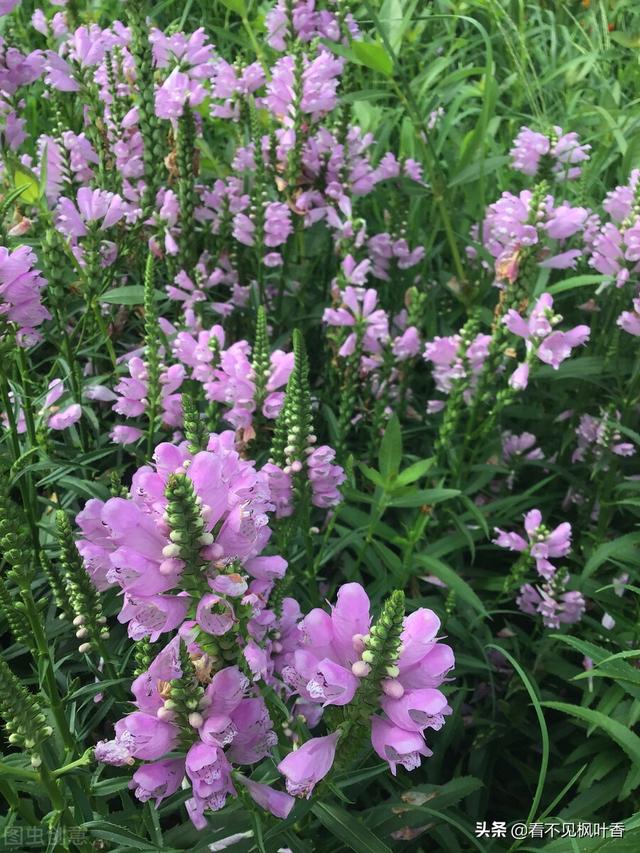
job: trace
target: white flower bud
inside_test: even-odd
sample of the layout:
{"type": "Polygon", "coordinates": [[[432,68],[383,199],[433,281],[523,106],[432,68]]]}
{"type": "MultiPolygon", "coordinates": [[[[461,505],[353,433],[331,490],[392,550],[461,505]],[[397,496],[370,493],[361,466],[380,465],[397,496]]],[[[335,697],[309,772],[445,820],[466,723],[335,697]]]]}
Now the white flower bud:
{"type": "Polygon", "coordinates": [[[167,545],[162,549],[162,553],[164,557],[168,558],[175,557],[179,556],[180,552],[180,549],[178,545],[174,543],[167,545]]]}

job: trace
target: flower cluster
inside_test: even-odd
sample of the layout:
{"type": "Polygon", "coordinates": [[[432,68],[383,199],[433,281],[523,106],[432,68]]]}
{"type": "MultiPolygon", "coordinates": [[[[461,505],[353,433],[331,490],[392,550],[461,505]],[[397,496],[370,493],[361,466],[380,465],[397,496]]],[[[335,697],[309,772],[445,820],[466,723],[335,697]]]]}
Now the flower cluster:
{"type": "MultiPolygon", "coordinates": [[[[37,259],[33,251],[27,246],[21,246],[11,251],[4,247],[0,247],[0,321],[12,324],[12,329],[19,346],[30,346],[39,340],[39,334],[35,329],[52,316],[42,302],[42,291],[47,283],[36,267],[37,259]]],[[[0,325],[0,330],[4,338],[4,331],[0,325]]]]}
{"type": "Polygon", "coordinates": [[[515,140],[514,145],[510,152],[513,168],[528,176],[535,176],[546,169],[559,180],[574,180],[580,177],[582,169],[579,164],[588,160],[591,146],[580,143],[578,134],[574,132],[564,133],[561,128],[556,126],[550,134],[544,134],[523,126],[515,140]]]}
{"type": "Polygon", "coordinates": [[[539,588],[528,584],[522,585],[517,603],[523,612],[531,614],[540,613],[546,627],[557,628],[561,623],[570,624],[579,621],[585,608],[585,602],[579,590],[567,591],[568,575],[566,570],[557,568],[550,560],[565,557],[570,552],[572,531],[570,523],[563,522],[551,531],[542,522],[542,516],[539,510],[535,509],[525,514],[524,523],[527,540],[515,532],[509,532],[496,528],[497,538],[493,540],[497,546],[521,553],[521,564],[525,567],[533,560],[538,575],[545,581],[539,588]]]}
{"type": "MultiPolygon", "coordinates": [[[[444,716],[451,712],[445,696],[438,688],[454,665],[453,653],[450,647],[436,640],[440,622],[433,612],[422,607],[395,625],[382,616],[372,629],[369,599],[361,584],[351,583],[341,587],[330,615],[320,608],[312,611],[297,625],[297,642],[282,655],[276,665],[286,683],[305,703],[358,709],[372,689],[373,701],[370,736],[373,747],[379,756],[388,763],[394,775],[398,764],[409,770],[419,767],[421,758],[432,754],[424,742],[424,733],[427,728],[438,730],[444,723],[444,716]],[[386,661],[381,671],[378,664],[384,648],[393,642],[394,628],[398,639],[392,660],[386,661]]],[[[288,780],[289,792],[310,794],[309,784],[302,790],[288,780]]],[[[280,766],[281,771],[286,775],[286,767],[280,766]]]]}

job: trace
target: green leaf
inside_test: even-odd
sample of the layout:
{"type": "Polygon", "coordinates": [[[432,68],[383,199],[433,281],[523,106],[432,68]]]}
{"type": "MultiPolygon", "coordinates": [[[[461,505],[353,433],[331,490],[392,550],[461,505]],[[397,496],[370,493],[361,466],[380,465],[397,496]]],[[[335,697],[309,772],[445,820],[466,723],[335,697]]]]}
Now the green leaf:
{"type": "Polygon", "coordinates": [[[81,828],[87,831],[90,836],[106,841],[129,844],[132,849],[144,851],[154,851],[159,849],[149,844],[148,840],[128,829],[115,823],[102,820],[97,821],[92,821],[82,824],[81,828]],[[135,845],[131,845],[130,842],[135,842],[135,845]]]}
{"type": "Polygon", "coordinates": [[[358,853],[391,853],[390,848],[374,835],[361,821],[351,816],[348,812],[333,805],[319,803],[312,807],[312,812],[324,827],[330,831],[340,842],[358,853]]]}
{"type": "Polygon", "coordinates": [[[401,801],[409,805],[421,806],[432,802],[437,808],[442,809],[450,806],[465,798],[475,791],[483,787],[483,782],[478,778],[471,776],[458,777],[443,785],[424,784],[410,789],[401,794],[401,801]]]}
{"type": "Polygon", "coordinates": [[[386,485],[385,479],[379,472],[363,463],[358,463],[358,466],[366,478],[382,489],[385,489],[386,485]]]}
{"type": "Polygon", "coordinates": [[[541,706],[547,704],[540,702],[534,685],[517,661],[508,651],[496,644],[488,644],[487,648],[495,649],[505,656],[519,675],[531,699],[539,723],[542,743],[542,754],[539,774],[535,793],[526,822],[528,825],[532,822],[538,813],[546,779],[550,750],[550,746],[548,730],[541,706]]]}
{"type": "Polygon", "coordinates": [[[13,176],[15,188],[22,188],[20,195],[21,200],[27,203],[32,204],[37,203],[40,197],[40,189],[38,180],[33,172],[23,165],[17,165],[13,176]]]}
{"type": "Polygon", "coordinates": [[[417,491],[414,491],[409,494],[393,497],[389,502],[389,506],[406,508],[413,507],[418,507],[424,505],[434,505],[461,495],[458,489],[442,488],[435,488],[417,491]]]}
{"type": "Polygon", "coordinates": [[[614,540],[605,543],[599,546],[588,559],[582,573],[582,578],[585,579],[589,577],[603,564],[612,557],[625,561],[636,562],[640,554],[637,547],[640,542],[640,532],[635,532],[621,536],[614,540]]]}
{"type": "Polygon", "coordinates": [[[361,64],[388,77],[393,76],[393,61],[382,44],[375,42],[368,42],[352,41],[351,46],[355,59],[361,64]]]}
{"type": "Polygon", "coordinates": [[[402,42],[403,30],[404,26],[402,5],[401,0],[384,0],[379,12],[379,21],[381,29],[383,30],[390,45],[396,54],[402,42]]]}
{"type": "Polygon", "coordinates": [[[400,472],[395,482],[397,486],[405,486],[411,484],[425,475],[434,463],[434,457],[419,460],[406,468],[400,472]]]}
{"type": "Polygon", "coordinates": [[[388,422],[381,444],[379,452],[379,469],[385,479],[395,478],[399,471],[403,451],[401,430],[399,421],[396,415],[393,415],[388,422]]]}
{"type": "Polygon", "coordinates": [[[546,287],[546,291],[554,295],[579,288],[600,284],[610,279],[610,276],[593,274],[595,275],[579,275],[571,277],[546,287]]]}
{"type": "MultiPolygon", "coordinates": [[[[99,301],[110,304],[127,305],[142,305],[144,302],[144,286],[140,285],[133,285],[129,286],[124,286],[112,289],[106,292],[99,297],[99,301]]],[[[156,301],[163,298],[163,294],[156,290],[153,297],[156,301]]]]}
{"type": "Polygon", "coordinates": [[[428,554],[419,554],[414,558],[417,562],[442,581],[464,601],[480,614],[485,617],[489,616],[481,600],[468,583],[461,578],[453,569],[439,559],[428,554]]]}
{"type": "Polygon", "coordinates": [[[542,703],[543,706],[575,717],[593,726],[600,728],[625,751],[636,765],[640,767],[640,737],[630,731],[628,727],[598,711],[592,709],[565,703],[547,701],[542,703]]]}
{"type": "Polygon", "coordinates": [[[609,37],[618,44],[629,49],[636,49],[640,48],[640,34],[631,34],[615,30],[610,33],[609,37]]]}
{"type": "Polygon", "coordinates": [[[231,11],[237,14],[242,18],[246,18],[247,14],[247,8],[244,0],[220,0],[223,6],[224,6],[231,11]]]}

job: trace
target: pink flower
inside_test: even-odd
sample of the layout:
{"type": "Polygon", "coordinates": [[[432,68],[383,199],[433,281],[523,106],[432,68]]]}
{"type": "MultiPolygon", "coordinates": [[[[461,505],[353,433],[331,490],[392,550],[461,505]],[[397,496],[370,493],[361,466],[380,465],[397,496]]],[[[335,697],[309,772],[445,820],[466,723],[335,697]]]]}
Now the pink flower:
{"type": "Polygon", "coordinates": [[[633,299],[633,311],[625,311],[621,313],[616,322],[618,326],[629,334],[636,336],[640,336],[640,298],[633,299]]]}
{"type": "Polygon", "coordinates": [[[338,465],[332,464],[335,457],[335,450],[325,445],[314,448],[307,458],[308,473],[312,491],[312,503],[321,508],[327,508],[337,505],[343,499],[337,487],[342,484],[346,478],[343,468],[338,465]]]}
{"type": "Polygon", "coordinates": [[[429,757],[433,754],[431,750],[427,748],[420,733],[403,729],[394,725],[387,720],[377,716],[372,719],[372,742],[374,749],[380,758],[388,762],[393,775],[396,776],[398,764],[410,771],[420,766],[421,762],[421,756],[429,757]]]}
{"type": "Polygon", "coordinates": [[[278,769],[286,778],[287,791],[292,795],[309,799],[316,784],[326,776],[333,764],[336,748],[340,733],[336,732],[329,735],[312,739],[306,742],[300,747],[287,755],[278,765],[278,769]]]}
{"type": "Polygon", "coordinates": [[[246,788],[253,800],[264,809],[270,812],[281,819],[286,819],[291,811],[295,803],[294,798],[283,792],[277,791],[268,785],[256,782],[240,774],[236,774],[237,781],[246,788]]]}
{"type": "Polygon", "coordinates": [[[58,229],[69,237],[81,237],[86,236],[88,232],[85,223],[100,222],[100,229],[104,230],[116,224],[125,214],[125,204],[119,195],[98,189],[92,190],[88,187],[82,187],[78,190],[75,204],[69,199],[65,197],[60,198],[56,212],[56,222],[58,229]]]}
{"type": "Polygon", "coordinates": [[[589,338],[590,334],[590,330],[588,326],[580,325],[567,332],[556,331],[542,340],[537,350],[538,358],[545,363],[551,365],[554,369],[558,369],[561,362],[570,357],[573,348],[584,345],[589,338]]]}
{"type": "Polygon", "coordinates": [[[37,259],[31,248],[26,246],[20,246],[12,251],[4,247],[0,247],[0,318],[4,318],[18,327],[18,339],[21,346],[27,346],[39,338],[34,329],[51,316],[41,302],[41,292],[47,283],[35,266],[37,259]]]}
{"type": "Polygon", "coordinates": [[[521,536],[515,532],[507,533],[499,528],[495,528],[498,535],[493,541],[497,546],[520,552],[526,552],[535,560],[537,572],[547,580],[554,576],[556,568],[548,559],[566,556],[570,552],[572,531],[570,523],[565,522],[550,530],[542,524],[542,517],[539,510],[533,509],[525,515],[524,522],[525,528],[528,538],[528,542],[521,536]]]}
{"type": "Polygon", "coordinates": [[[155,806],[158,807],[162,800],[176,792],[180,787],[184,774],[184,759],[166,759],[142,765],[133,775],[129,787],[134,789],[134,793],[137,799],[144,803],[150,799],[155,799],[155,806]]]}
{"type": "Polygon", "coordinates": [[[388,318],[383,309],[376,309],[377,299],[377,293],[373,288],[365,290],[364,288],[348,286],[339,293],[342,301],[341,307],[325,309],[322,320],[330,326],[355,327],[356,331],[350,333],[338,352],[343,358],[354,353],[359,334],[361,339],[363,351],[367,353],[374,354],[381,352],[382,346],[389,339],[388,318]]]}

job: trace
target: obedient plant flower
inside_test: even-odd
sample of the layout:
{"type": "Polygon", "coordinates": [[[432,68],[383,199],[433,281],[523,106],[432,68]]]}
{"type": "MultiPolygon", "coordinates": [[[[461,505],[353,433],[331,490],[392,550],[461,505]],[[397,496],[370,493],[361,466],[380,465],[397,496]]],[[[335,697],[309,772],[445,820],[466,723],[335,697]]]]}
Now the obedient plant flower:
{"type": "Polygon", "coordinates": [[[364,353],[378,354],[389,336],[388,325],[388,318],[385,311],[377,307],[377,293],[373,288],[367,289],[360,287],[348,286],[343,290],[334,295],[341,307],[324,309],[323,320],[328,326],[353,328],[340,347],[339,356],[346,357],[352,355],[359,345],[364,353]]]}
{"type": "Polygon", "coordinates": [[[626,221],[626,225],[617,226],[612,223],[606,223],[592,241],[591,245],[592,251],[589,264],[600,273],[610,276],[614,279],[617,287],[623,287],[640,269],[640,219],[636,218],[633,222],[626,221]]]}
{"type": "Polygon", "coordinates": [[[233,432],[210,436],[208,450],[192,455],[185,445],[159,444],[154,456],[155,467],[145,466],[134,474],[129,499],[117,497],[104,502],[91,500],[77,518],[82,534],[77,546],[85,561],[86,569],[100,588],[116,584],[124,592],[120,621],[127,623],[130,636],[158,638],[162,634],[176,629],[188,616],[206,633],[214,622],[214,613],[224,616],[226,633],[239,618],[239,611],[265,605],[273,580],[285,574],[286,562],[280,557],[258,557],[270,538],[267,513],[272,511],[267,475],[241,459],[235,450],[233,432]],[[236,591],[229,592],[218,577],[241,570],[260,582],[260,599],[250,597],[235,604],[236,591]],[[182,530],[183,525],[192,525],[191,531],[182,530]],[[214,600],[212,592],[221,597],[214,600]]]}
{"type": "MultiPolygon", "coordinates": [[[[115,412],[129,418],[140,417],[148,410],[148,377],[147,366],[141,358],[135,356],[129,360],[127,365],[130,376],[121,379],[114,388],[116,399],[112,407],[115,412]]],[[[177,427],[182,425],[181,394],[176,393],[181,386],[185,378],[186,373],[182,364],[176,364],[162,370],[159,378],[162,421],[166,426],[177,427]]],[[[130,438],[132,434],[125,432],[121,436],[130,438]]]]}
{"type": "Polygon", "coordinates": [[[50,429],[59,430],[64,430],[76,423],[82,417],[82,410],[80,404],[76,403],[71,404],[61,409],[60,407],[55,405],[65,393],[64,383],[59,379],[54,379],[49,384],[49,389],[44,402],[44,406],[41,414],[45,416],[47,425],[50,429]]]}
{"type": "Polygon", "coordinates": [[[434,365],[433,376],[437,389],[446,394],[450,393],[456,379],[466,378],[470,381],[465,396],[467,402],[471,399],[477,378],[481,372],[488,353],[491,335],[479,333],[470,341],[463,341],[461,334],[447,337],[436,337],[433,341],[426,343],[423,355],[424,359],[434,365]]]}
{"type": "Polygon", "coordinates": [[[287,791],[294,796],[309,798],[316,784],[324,778],[333,766],[337,744],[340,733],[336,732],[326,736],[311,739],[285,757],[278,765],[278,769],[286,778],[287,791]]]}
{"type": "Polygon", "coordinates": [[[47,283],[36,267],[37,257],[29,246],[20,246],[12,251],[4,247],[0,247],[0,325],[0,339],[5,333],[1,326],[8,322],[14,326],[17,344],[25,348],[38,341],[40,337],[36,329],[46,320],[52,319],[50,313],[43,305],[41,292],[47,283]]]}
{"type": "MultiPolygon", "coordinates": [[[[193,796],[186,803],[187,812],[198,830],[207,826],[205,812],[221,810],[228,796],[237,796],[233,781],[233,764],[256,764],[270,754],[276,740],[264,700],[253,691],[248,680],[236,666],[216,668],[213,658],[196,645],[176,636],[154,659],[148,669],[137,677],[132,686],[137,709],[115,724],[115,740],[100,742],[95,749],[95,759],[109,764],[122,765],[133,764],[137,758],[146,761],[135,771],[130,786],[141,801],[155,798],[156,805],[189,782],[193,796]]],[[[236,779],[259,805],[279,816],[287,816],[293,805],[293,799],[286,794],[238,775],[236,779]]]]}
{"type": "Polygon", "coordinates": [[[519,435],[507,431],[502,434],[502,453],[504,462],[512,465],[515,461],[522,460],[540,460],[544,458],[544,454],[542,450],[535,445],[537,441],[536,436],[529,432],[525,432],[519,435]]]}
{"type": "MultiPolygon", "coordinates": [[[[585,325],[579,325],[565,332],[553,329],[562,320],[562,316],[554,313],[552,296],[544,292],[538,299],[526,319],[517,311],[511,308],[502,319],[509,332],[526,340],[528,356],[526,365],[528,365],[533,354],[544,363],[558,369],[563,361],[570,357],[573,349],[586,343],[590,336],[590,328],[585,325]]],[[[528,369],[525,376],[521,370],[521,375],[510,380],[512,387],[519,389],[527,387],[528,369]]]]}
{"type": "Polygon", "coordinates": [[[525,613],[532,615],[539,614],[546,628],[558,630],[562,624],[574,624],[580,620],[585,610],[585,600],[581,593],[576,590],[567,591],[565,586],[569,576],[559,574],[541,586],[535,587],[530,584],[526,584],[521,588],[517,603],[520,609],[525,613]]]}
{"type": "Polygon", "coordinates": [[[510,152],[512,159],[512,167],[528,176],[535,176],[545,169],[560,180],[575,180],[581,175],[581,168],[579,164],[589,159],[590,145],[580,144],[578,134],[574,132],[564,134],[560,127],[554,127],[552,133],[548,135],[534,131],[523,125],[514,142],[514,146],[510,152]]]}
{"type": "Polygon", "coordinates": [[[621,313],[616,322],[619,327],[629,334],[636,336],[640,336],[640,298],[633,299],[633,311],[625,311],[621,313]]]}
{"type": "Polygon", "coordinates": [[[124,217],[127,210],[126,204],[120,196],[99,189],[93,190],[87,187],[82,187],[78,190],[75,203],[67,197],[60,198],[56,212],[56,222],[61,232],[71,238],[85,237],[88,233],[87,225],[94,223],[103,231],[114,225],[124,217]]]}
{"type": "Polygon", "coordinates": [[[608,470],[609,462],[605,455],[608,451],[618,456],[625,457],[635,455],[636,449],[632,441],[624,441],[618,427],[620,420],[620,412],[608,413],[604,412],[600,418],[585,414],[581,416],[578,427],[576,428],[577,446],[571,458],[572,462],[583,461],[587,460],[600,463],[602,470],[608,470]]]}
{"type": "MultiPolygon", "coordinates": [[[[580,233],[587,221],[588,211],[584,208],[571,206],[566,203],[556,206],[552,195],[537,199],[531,191],[524,190],[517,196],[505,191],[499,200],[488,206],[480,234],[478,226],[472,227],[472,238],[483,243],[484,247],[495,259],[495,275],[497,283],[504,282],[513,283],[518,279],[524,258],[531,256],[542,267],[554,269],[574,268],[582,253],[582,249],[565,247],[566,241],[580,233]],[[548,240],[557,241],[556,246],[548,240]]],[[[467,251],[471,258],[477,257],[477,251],[472,246],[467,251]]]]}
{"type": "Polygon", "coordinates": [[[565,557],[569,552],[571,547],[571,526],[567,521],[550,530],[542,524],[542,516],[539,510],[535,509],[528,512],[524,518],[524,523],[528,541],[519,534],[514,532],[506,532],[498,528],[494,528],[498,535],[494,542],[498,546],[530,556],[535,561],[536,569],[541,576],[547,580],[553,577],[557,568],[550,562],[549,558],[565,557]]]}
{"type": "MultiPolygon", "coordinates": [[[[422,608],[405,618],[392,596],[377,624],[372,628],[368,595],[359,584],[351,583],[340,588],[330,615],[320,608],[312,611],[298,624],[297,647],[288,651],[283,662],[275,664],[281,669],[283,680],[307,702],[344,707],[347,720],[351,709],[357,710],[362,703],[370,703],[373,716],[371,738],[374,749],[389,765],[395,775],[397,763],[410,770],[420,765],[420,755],[431,755],[422,738],[426,728],[440,729],[450,709],[443,694],[437,690],[454,664],[452,649],[435,640],[441,622],[432,611],[422,608]]],[[[325,749],[320,752],[326,762],[329,742],[320,737],[325,749]]],[[[320,761],[320,769],[326,774],[325,764],[320,761]]],[[[308,783],[304,782],[304,792],[308,796],[308,783]]],[[[287,775],[281,763],[280,769],[287,775]]]]}

